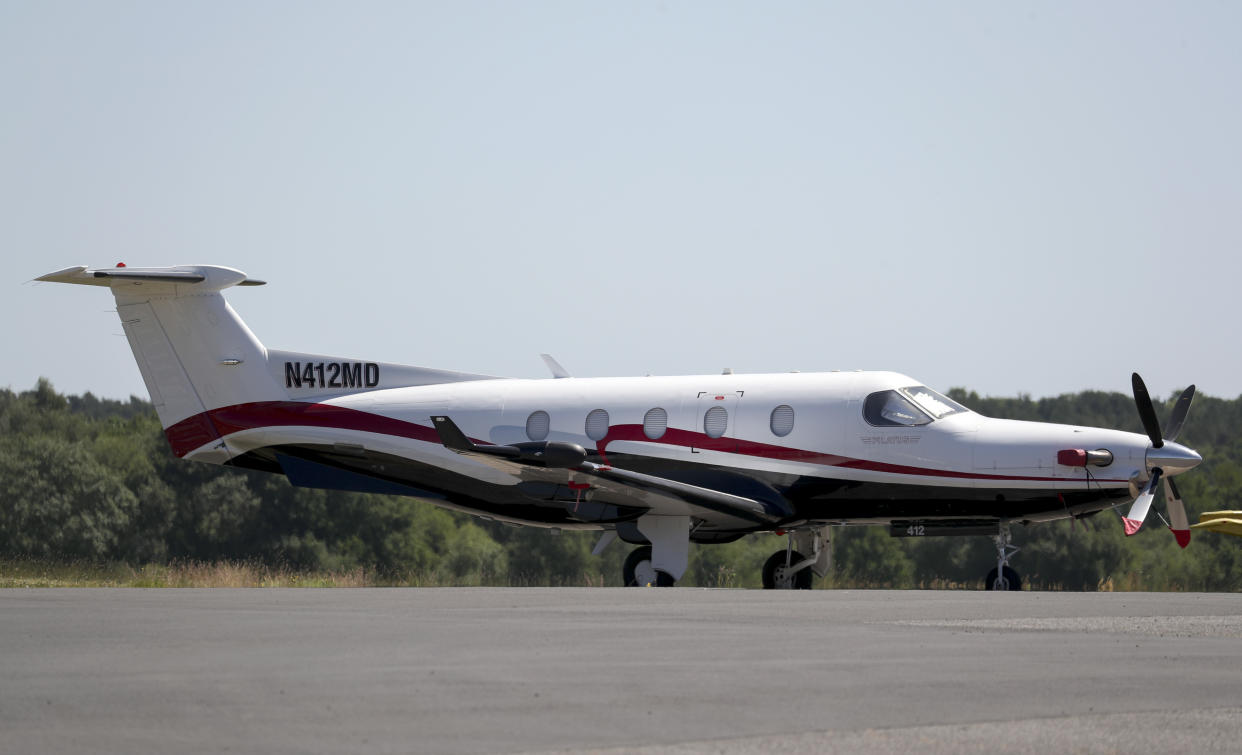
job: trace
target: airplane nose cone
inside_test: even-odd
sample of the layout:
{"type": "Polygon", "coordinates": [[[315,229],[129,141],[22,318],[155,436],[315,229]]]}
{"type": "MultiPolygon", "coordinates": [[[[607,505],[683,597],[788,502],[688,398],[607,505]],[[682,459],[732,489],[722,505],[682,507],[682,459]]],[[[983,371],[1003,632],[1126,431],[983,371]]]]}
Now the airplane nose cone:
{"type": "Polygon", "coordinates": [[[1146,461],[1148,469],[1161,468],[1167,475],[1173,475],[1190,470],[1199,465],[1202,461],[1201,455],[1189,448],[1174,442],[1165,442],[1161,448],[1149,447],[1146,453],[1146,461]]]}

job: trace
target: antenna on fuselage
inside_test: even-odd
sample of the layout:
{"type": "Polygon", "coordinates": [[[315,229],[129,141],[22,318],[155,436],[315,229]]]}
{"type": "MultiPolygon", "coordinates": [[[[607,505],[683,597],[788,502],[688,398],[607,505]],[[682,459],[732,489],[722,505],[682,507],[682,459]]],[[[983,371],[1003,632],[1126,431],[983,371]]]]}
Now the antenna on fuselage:
{"type": "Polygon", "coordinates": [[[571,377],[567,370],[553,357],[549,354],[543,353],[540,355],[555,379],[567,378],[571,377]]]}

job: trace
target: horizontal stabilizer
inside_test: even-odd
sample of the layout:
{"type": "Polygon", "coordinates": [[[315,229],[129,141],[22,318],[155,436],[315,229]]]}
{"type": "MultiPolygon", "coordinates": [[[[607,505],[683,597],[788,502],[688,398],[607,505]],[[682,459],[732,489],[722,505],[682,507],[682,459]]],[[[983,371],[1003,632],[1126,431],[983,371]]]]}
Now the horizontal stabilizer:
{"type": "Polygon", "coordinates": [[[141,285],[145,283],[195,286],[195,292],[218,291],[235,285],[246,286],[265,285],[264,281],[249,278],[241,271],[226,267],[205,265],[189,265],[185,266],[142,268],[119,267],[91,269],[85,266],[74,266],[40,276],[35,281],[68,283],[84,285],[111,286],[128,283],[134,285],[141,285]]]}

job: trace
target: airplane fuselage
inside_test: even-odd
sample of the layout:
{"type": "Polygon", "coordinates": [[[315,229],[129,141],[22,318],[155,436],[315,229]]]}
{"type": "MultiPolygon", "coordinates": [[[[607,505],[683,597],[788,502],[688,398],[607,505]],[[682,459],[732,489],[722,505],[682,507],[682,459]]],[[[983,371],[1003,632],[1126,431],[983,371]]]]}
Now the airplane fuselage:
{"type": "Polygon", "coordinates": [[[764,586],[808,587],[811,573],[826,574],[829,524],[886,524],[897,534],[992,534],[998,549],[998,567],[985,581],[1001,589],[1017,589],[1020,581],[1008,570],[1009,525],[1085,515],[1134,499],[1123,521],[1127,535],[1138,531],[1160,482],[1164,482],[1172,529],[1183,547],[1190,538],[1183,505],[1171,477],[1198,465],[1202,457],[1175,442],[1193,398],[1193,385],[1178,400],[1165,436],[1139,376],[1131,381],[1146,435],[1103,429],[986,418],[902,374],[887,372],[728,374],[673,377],[572,378],[549,356],[553,380],[507,379],[328,355],[270,350],[253,334],[221,294],[227,288],[262,284],[229,267],[193,265],[159,268],[65,268],[38,280],[109,287],[135,358],[174,453],[186,459],[283,473],[296,486],[409,495],[502,521],[551,527],[607,530],[597,550],[616,536],[641,546],[625,561],[625,583],[671,585],[685,573],[689,542],[720,542],[761,531],[790,532],[790,546],[764,564],[764,586]]]}
{"type": "MultiPolygon", "coordinates": [[[[560,527],[594,528],[639,516],[642,503],[593,486],[574,490],[572,470],[532,469],[521,475],[443,447],[429,418],[447,414],[476,442],[499,445],[548,440],[580,444],[602,463],[745,496],[782,496],[793,512],[775,521],[730,523],[696,531],[699,540],[717,539],[729,533],[780,528],[799,522],[868,523],[907,521],[970,524],[999,520],[1041,521],[1092,512],[1132,498],[1130,479],[1144,470],[1147,437],[1113,430],[992,419],[964,410],[917,425],[872,424],[863,413],[868,395],[921,385],[911,378],[888,371],[539,380],[502,379],[395,388],[296,401],[240,404],[207,413],[223,433],[232,464],[284,468],[289,457],[380,478],[497,518],[560,527]],[[1106,468],[1058,464],[1061,450],[1106,448],[1114,459],[1106,468]]],[[[176,427],[168,430],[176,450],[188,458],[219,455],[222,449],[209,442],[194,449],[178,444],[176,427]]]]}

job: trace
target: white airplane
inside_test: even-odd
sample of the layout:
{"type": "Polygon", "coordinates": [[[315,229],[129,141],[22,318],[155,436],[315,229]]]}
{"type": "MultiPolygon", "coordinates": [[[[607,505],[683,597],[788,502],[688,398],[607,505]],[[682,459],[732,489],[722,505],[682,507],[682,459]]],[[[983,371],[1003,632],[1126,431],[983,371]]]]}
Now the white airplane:
{"type": "Polygon", "coordinates": [[[497,521],[562,529],[603,530],[596,554],[617,538],[638,546],[625,561],[625,584],[672,586],[687,569],[689,543],[728,543],[754,531],[789,534],[788,546],[768,559],[762,578],[767,588],[810,588],[813,574],[827,574],[829,526],[847,524],[887,525],[896,536],[988,534],[997,546],[997,566],[984,580],[988,589],[1020,589],[1020,579],[1010,566],[1012,525],[1079,517],[1134,501],[1122,521],[1127,535],[1139,530],[1163,478],[1170,526],[1183,548],[1190,541],[1185,509],[1172,477],[1200,464],[1201,455],[1175,442],[1194,396],[1193,385],[1176,402],[1168,433],[1162,435],[1150,397],[1137,373],[1133,377],[1134,395],[1147,435],[1104,429],[986,418],[906,376],[888,371],[574,379],[545,354],[554,379],[506,379],[359,359],[267,349],[221,295],[229,287],[262,285],[236,269],[209,265],[139,268],[111,268],[71,267],[36,280],[107,286],[172,450],[183,459],[282,473],[296,486],[409,495],[497,521]]]}

